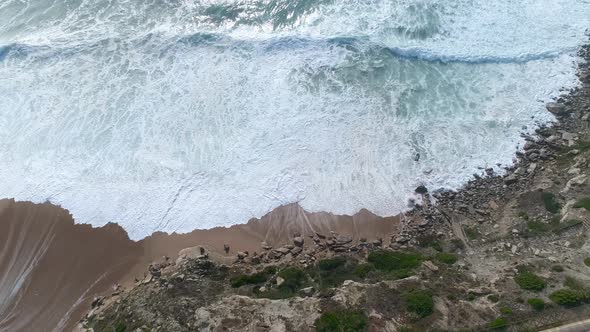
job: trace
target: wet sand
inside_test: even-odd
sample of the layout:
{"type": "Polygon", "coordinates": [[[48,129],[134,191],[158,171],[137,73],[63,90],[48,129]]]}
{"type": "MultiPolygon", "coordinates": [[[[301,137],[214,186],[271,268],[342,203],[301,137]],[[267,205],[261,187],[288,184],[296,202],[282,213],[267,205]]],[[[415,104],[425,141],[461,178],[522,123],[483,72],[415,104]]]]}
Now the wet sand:
{"type": "Polygon", "coordinates": [[[388,238],[398,230],[400,220],[396,217],[383,218],[363,210],[353,216],[340,216],[327,213],[309,213],[296,204],[279,207],[261,218],[251,220],[247,223],[226,228],[216,228],[208,230],[198,230],[185,234],[174,234],[156,233],[138,242],[129,240],[125,231],[115,223],[94,229],[90,225],[76,224],[67,210],[47,203],[39,204],[9,200],[0,200],[0,300],[0,331],[54,331],[71,330],[88,309],[94,296],[112,292],[112,287],[118,283],[130,286],[135,278],[142,278],[148,264],[165,256],[175,259],[179,251],[187,247],[203,246],[214,253],[216,257],[227,262],[233,261],[237,251],[260,252],[261,240],[276,247],[290,242],[295,232],[307,237],[317,232],[328,236],[332,231],[358,239],[388,238]],[[231,247],[227,257],[223,251],[224,243],[231,247]]]}

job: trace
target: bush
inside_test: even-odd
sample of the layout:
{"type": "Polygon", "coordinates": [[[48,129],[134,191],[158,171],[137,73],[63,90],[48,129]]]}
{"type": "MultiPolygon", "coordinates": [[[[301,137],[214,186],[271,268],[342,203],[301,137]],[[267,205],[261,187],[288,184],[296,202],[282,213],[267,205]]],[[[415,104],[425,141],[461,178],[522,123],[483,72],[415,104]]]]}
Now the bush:
{"type": "Polygon", "coordinates": [[[542,299],[536,298],[532,298],[527,300],[528,303],[534,310],[538,311],[542,311],[545,307],[545,303],[542,299]]]}
{"type": "Polygon", "coordinates": [[[327,312],[322,314],[315,322],[317,332],[332,332],[336,331],[341,332],[360,332],[365,330],[368,323],[368,319],[362,312],[352,311],[337,311],[333,312],[327,312]]]}
{"type": "Polygon", "coordinates": [[[368,261],[373,264],[376,269],[387,272],[399,270],[410,270],[419,267],[423,258],[419,253],[411,252],[410,252],[379,250],[370,253],[368,257],[368,261]]]}
{"type": "Polygon", "coordinates": [[[443,263],[448,264],[450,265],[455,263],[458,259],[459,258],[455,255],[450,253],[438,253],[436,256],[436,260],[443,263]]]}
{"type": "Polygon", "coordinates": [[[500,307],[500,311],[502,314],[506,314],[507,315],[512,314],[512,312],[513,312],[511,308],[507,307],[500,307]]]}
{"type": "Polygon", "coordinates": [[[463,229],[465,234],[469,240],[474,240],[480,237],[481,235],[481,233],[474,227],[476,226],[464,226],[463,229]]]}
{"type": "Polygon", "coordinates": [[[554,194],[549,192],[544,192],[542,195],[543,200],[546,210],[552,213],[558,213],[561,207],[559,203],[558,203],[554,194]]]}
{"type": "Polygon", "coordinates": [[[333,270],[346,264],[347,261],[345,257],[341,256],[337,256],[335,257],[321,260],[318,265],[319,269],[325,271],[333,270]]]}
{"type": "Polygon", "coordinates": [[[305,283],[306,277],[305,273],[301,270],[295,267],[288,267],[278,272],[278,276],[282,277],[285,281],[279,288],[287,288],[295,292],[305,283]]]}
{"type": "Polygon", "coordinates": [[[493,303],[497,303],[499,300],[499,295],[495,294],[491,294],[486,298],[493,303]]]}
{"type": "Polygon", "coordinates": [[[561,266],[559,265],[555,265],[551,267],[552,271],[557,272],[563,272],[564,270],[565,269],[561,266]]]}
{"type": "Polygon", "coordinates": [[[118,322],[115,328],[115,332],[126,332],[127,330],[127,328],[125,324],[121,322],[118,322]]]}
{"type": "Polygon", "coordinates": [[[374,266],[371,264],[367,264],[369,263],[365,264],[360,264],[355,267],[354,271],[354,275],[362,279],[366,278],[369,274],[370,272],[374,270],[374,266]]]}
{"type": "Polygon", "coordinates": [[[263,283],[267,281],[269,277],[275,273],[275,267],[266,267],[263,271],[249,275],[241,275],[233,277],[230,280],[231,285],[234,289],[240,287],[244,285],[253,284],[259,284],[263,283]]]}
{"type": "Polygon", "coordinates": [[[576,306],[582,303],[584,296],[580,292],[565,288],[556,291],[550,294],[549,297],[552,301],[560,305],[568,307],[576,306]]]}
{"type": "Polygon", "coordinates": [[[584,264],[589,267],[590,267],[590,257],[589,257],[584,260],[584,264]]]}
{"type": "Polygon", "coordinates": [[[589,211],[590,211],[590,197],[586,197],[579,200],[575,203],[573,207],[576,208],[583,208],[589,211]]]}
{"type": "Polygon", "coordinates": [[[497,318],[489,324],[490,329],[495,330],[502,329],[508,326],[508,323],[506,319],[502,318],[497,318]]]}
{"type": "Polygon", "coordinates": [[[551,226],[548,224],[539,221],[533,220],[531,220],[527,222],[527,229],[533,233],[537,234],[549,232],[551,230],[551,226]]]}
{"type": "Polygon", "coordinates": [[[531,272],[525,271],[527,272],[522,272],[518,274],[515,278],[516,283],[523,289],[528,290],[535,291],[539,291],[543,290],[546,286],[546,281],[542,278],[531,272]]]}
{"type": "Polygon", "coordinates": [[[432,314],[434,307],[434,303],[430,292],[422,290],[414,290],[404,295],[404,299],[406,303],[406,309],[409,311],[417,314],[421,317],[425,317],[432,314]]]}

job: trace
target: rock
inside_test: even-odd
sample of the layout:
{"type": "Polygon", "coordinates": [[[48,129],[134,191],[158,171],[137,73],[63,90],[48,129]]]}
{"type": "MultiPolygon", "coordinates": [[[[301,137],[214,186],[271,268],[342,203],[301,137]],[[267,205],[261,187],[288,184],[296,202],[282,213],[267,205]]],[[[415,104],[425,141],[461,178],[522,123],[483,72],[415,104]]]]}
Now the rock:
{"type": "Polygon", "coordinates": [[[514,244],[511,248],[511,250],[512,254],[516,254],[516,253],[518,249],[519,248],[515,245],[514,244]]]}
{"type": "Polygon", "coordinates": [[[153,278],[152,274],[148,274],[141,282],[142,284],[146,284],[151,282],[153,278]]]}
{"type": "Polygon", "coordinates": [[[262,292],[266,292],[267,288],[264,286],[263,286],[259,288],[259,291],[262,292]]]}
{"type": "Polygon", "coordinates": [[[273,247],[268,244],[268,243],[263,241],[262,243],[261,241],[261,248],[264,250],[271,250],[273,247]]]}
{"type": "Polygon", "coordinates": [[[519,180],[518,179],[515,174],[512,174],[508,176],[504,179],[504,183],[507,185],[510,185],[515,183],[519,180]]]}
{"type": "Polygon", "coordinates": [[[534,255],[536,256],[540,256],[540,250],[539,249],[535,249],[534,251],[534,255]]]}
{"type": "Polygon", "coordinates": [[[91,308],[95,308],[101,306],[104,302],[104,297],[102,296],[97,296],[99,297],[94,297],[94,298],[91,304],[91,308]]]}
{"type": "Polygon", "coordinates": [[[571,133],[567,132],[563,131],[565,132],[562,132],[562,139],[565,140],[569,141],[576,140],[577,136],[578,135],[571,133]]]}
{"type": "Polygon", "coordinates": [[[512,234],[514,235],[518,235],[519,234],[519,230],[517,229],[512,229],[512,234]]]}
{"type": "Polygon", "coordinates": [[[285,255],[290,252],[290,249],[286,247],[282,247],[275,250],[275,251],[283,255],[285,255]]]}
{"type": "Polygon", "coordinates": [[[489,201],[488,205],[491,209],[496,210],[500,207],[499,206],[496,202],[492,200],[493,201],[489,201]]]}
{"type": "Polygon", "coordinates": [[[434,272],[437,272],[439,270],[438,266],[437,266],[430,261],[424,261],[423,264],[426,267],[430,270],[434,272]]]}
{"type": "Polygon", "coordinates": [[[352,285],[350,284],[356,283],[352,280],[345,280],[342,285],[346,287],[347,286],[352,285]]]}
{"type": "Polygon", "coordinates": [[[308,287],[301,289],[301,291],[300,291],[303,296],[312,296],[314,292],[314,288],[312,287],[308,287]]]}
{"type": "Polygon", "coordinates": [[[551,103],[547,103],[546,107],[548,111],[556,115],[561,115],[565,113],[566,111],[565,105],[560,103],[550,102],[551,103]]]}
{"type": "Polygon", "coordinates": [[[238,252],[237,254],[237,258],[240,260],[242,260],[247,257],[247,254],[243,252],[238,252]]]}
{"type": "Polygon", "coordinates": [[[298,255],[299,254],[303,251],[302,247],[295,247],[295,248],[291,250],[291,254],[294,256],[298,255]]]}
{"type": "Polygon", "coordinates": [[[429,191],[428,190],[424,185],[419,185],[421,186],[418,186],[415,190],[416,193],[421,194],[425,194],[429,191]]]}
{"type": "Polygon", "coordinates": [[[285,279],[279,276],[276,279],[276,283],[277,287],[280,287],[285,281],[285,279]]]}
{"type": "Polygon", "coordinates": [[[339,236],[335,239],[335,243],[338,245],[342,245],[347,244],[352,242],[352,237],[346,236],[339,236]]]}
{"type": "Polygon", "coordinates": [[[531,163],[527,169],[527,173],[529,174],[533,174],[535,172],[537,165],[536,163],[531,163]]]}
{"type": "Polygon", "coordinates": [[[326,239],[326,236],[320,233],[316,232],[316,236],[321,239],[326,239]]]}
{"type": "Polygon", "coordinates": [[[572,186],[577,186],[581,185],[585,183],[587,179],[587,176],[583,175],[579,175],[571,179],[567,182],[565,187],[559,192],[564,193],[568,193],[572,186]]]}
{"type": "Polygon", "coordinates": [[[378,238],[378,239],[372,241],[372,244],[377,247],[381,246],[383,242],[382,238],[378,238]]]}
{"type": "Polygon", "coordinates": [[[301,237],[297,237],[293,238],[293,243],[298,247],[302,247],[304,244],[304,239],[301,237]]]}
{"type": "Polygon", "coordinates": [[[583,121],[590,121],[590,113],[588,113],[584,115],[581,119],[583,121]]]}

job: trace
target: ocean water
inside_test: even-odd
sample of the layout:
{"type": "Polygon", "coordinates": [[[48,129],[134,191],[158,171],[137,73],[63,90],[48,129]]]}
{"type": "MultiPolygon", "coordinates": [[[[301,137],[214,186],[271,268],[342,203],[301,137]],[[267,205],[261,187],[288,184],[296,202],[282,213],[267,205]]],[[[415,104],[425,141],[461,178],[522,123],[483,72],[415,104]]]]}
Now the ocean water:
{"type": "Polygon", "coordinates": [[[522,140],[521,134],[553,120],[543,104],[576,83],[576,49],[587,41],[590,24],[590,1],[586,0],[406,0],[191,0],[1,0],[0,5],[0,197],[55,203],[69,209],[78,222],[98,225],[117,221],[137,240],[155,231],[178,232],[242,223],[282,204],[298,202],[307,210],[351,214],[364,207],[380,215],[393,215],[403,210],[416,185],[455,190],[483,168],[510,164],[522,140]]]}

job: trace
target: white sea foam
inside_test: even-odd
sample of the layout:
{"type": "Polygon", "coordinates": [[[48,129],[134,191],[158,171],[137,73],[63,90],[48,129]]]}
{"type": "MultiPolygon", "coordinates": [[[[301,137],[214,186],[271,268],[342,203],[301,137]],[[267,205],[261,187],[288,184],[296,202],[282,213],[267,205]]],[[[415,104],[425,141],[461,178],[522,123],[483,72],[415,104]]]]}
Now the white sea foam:
{"type": "Polygon", "coordinates": [[[417,184],[423,183],[432,188],[457,188],[482,168],[510,164],[524,127],[553,120],[542,105],[562,88],[575,85],[575,49],[585,40],[584,29],[590,25],[590,4],[586,1],[416,1],[344,1],[338,2],[172,1],[103,3],[98,1],[7,1],[0,4],[0,196],[57,203],[69,209],[78,221],[101,225],[111,221],[118,222],[137,240],[157,230],[181,232],[244,222],[284,203],[299,202],[307,209],[351,214],[363,207],[385,216],[400,212],[417,184]]]}

